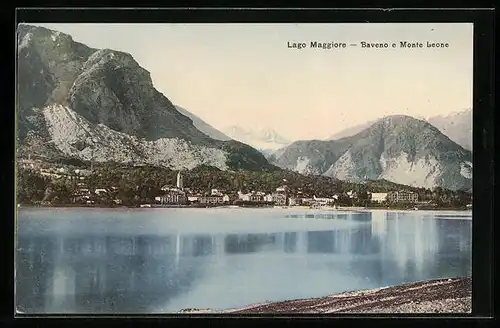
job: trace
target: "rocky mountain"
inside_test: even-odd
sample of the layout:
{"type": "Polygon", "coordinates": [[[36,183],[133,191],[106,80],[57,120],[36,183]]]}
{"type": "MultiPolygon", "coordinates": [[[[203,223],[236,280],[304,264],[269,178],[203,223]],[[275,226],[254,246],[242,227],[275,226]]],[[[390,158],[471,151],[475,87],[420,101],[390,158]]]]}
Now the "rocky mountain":
{"type": "MultiPolygon", "coordinates": [[[[430,124],[436,127],[444,134],[452,140],[466,149],[472,151],[472,128],[473,124],[472,119],[472,109],[467,109],[462,111],[456,112],[449,115],[441,115],[430,117],[426,119],[430,124]]],[[[334,134],[326,140],[335,140],[352,136],[364,130],[376,122],[377,121],[369,121],[369,122],[344,129],[334,134]]]]}
{"type": "Polygon", "coordinates": [[[233,140],[217,140],[206,130],[207,126],[176,109],[169,99],[154,88],[149,72],[140,66],[130,54],[108,49],[94,49],[74,41],[70,35],[47,29],[28,25],[19,25],[17,46],[18,86],[18,152],[21,157],[26,153],[48,157],[60,156],[99,161],[140,162],[164,166],[176,169],[193,167],[204,164],[224,169],[234,169],[263,170],[274,169],[261,153],[249,146],[233,140]]]}
{"type": "Polygon", "coordinates": [[[366,179],[376,180],[383,179],[405,185],[430,188],[438,186],[454,190],[472,188],[472,153],[451,140],[428,122],[403,115],[396,115],[382,118],[369,127],[352,136],[336,140],[326,141],[316,140],[295,142],[283,149],[278,150],[270,160],[278,166],[305,174],[320,174],[337,178],[341,180],[360,182],[366,179]]]}
{"type": "Polygon", "coordinates": [[[472,109],[467,109],[462,111],[456,112],[449,115],[431,117],[427,119],[428,122],[438,128],[442,133],[446,135],[452,140],[466,149],[471,150],[471,152],[473,148],[472,133],[473,122],[472,121],[472,109]]]}
{"type": "Polygon", "coordinates": [[[282,148],[290,144],[291,141],[279,135],[276,131],[271,128],[266,128],[256,131],[248,129],[244,129],[240,127],[236,126],[230,126],[223,129],[224,133],[229,136],[233,139],[244,143],[250,145],[255,148],[262,152],[265,156],[269,156],[273,153],[278,149],[282,148]]]}
{"type": "Polygon", "coordinates": [[[200,131],[207,135],[213,139],[224,141],[232,140],[231,138],[224,134],[207,123],[192,113],[181,107],[176,105],[175,108],[182,114],[188,117],[192,120],[195,127],[200,131]]]}

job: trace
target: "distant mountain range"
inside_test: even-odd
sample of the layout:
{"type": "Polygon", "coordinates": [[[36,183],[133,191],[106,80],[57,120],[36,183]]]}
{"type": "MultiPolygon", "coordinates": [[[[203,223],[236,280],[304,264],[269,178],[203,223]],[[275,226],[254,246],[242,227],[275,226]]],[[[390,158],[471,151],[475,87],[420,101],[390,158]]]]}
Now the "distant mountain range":
{"type": "Polygon", "coordinates": [[[325,140],[335,140],[343,138],[352,136],[368,128],[376,122],[376,119],[375,121],[371,121],[361,124],[350,127],[342,130],[334,134],[325,140]]]}
{"type": "Polygon", "coordinates": [[[223,133],[213,127],[192,113],[181,107],[176,105],[175,108],[182,114],[188,117],[192,120],[194,125],[197,129],[213,139],[224,141],[233,140],[223,133]]]}
{"type": "Polygon", "coordinates": [[[420,187],[432,188],[438,186],[454,190],[460,189],[469,190],[472,186],[472,155],[470,151],[465,149],[451,140],[428,122],[403,115],[396,115],[383,118],[356,134],[336,140],[322,141],[318,140],[304,141],[298,141],[278,151],[270,158],[271,162],[283,168],[289,169],[305,174],[312,174],[330,176],[342,180],[360,182],[366,179],[376,180],[385,179],[396,183],[420,187]]]}
{"type": "Polygon", "coordinates": [[[436,116],[428,118],[427,121],[431,124],[438,128],[443,134],[447,135],[450,139],[454,141],[466,149],[473,151],[472,126],[473,128],[472,113],[472,109],[467,109],[462,111],[443,116],[436,116]]]}
{"type": "Polygon", "coordinates": [[[19,25],[17,46],[18,64],[18,96],[17,129],[18,157],[36,156],[48,159],[73,158],[84,160],[144,163],[176,169],[190,169],[200,165],[208,165],[224,170],[243,170],[266,171],[282,168],[305,174],[327,175],[342,180],[355,181],[383,179],[401,184],[431,188],[437,186],[453,189],[470,189],[472,184],[472,154],[456,142],[472,149],[471,132],[472,127],[470,111],[447,117],[430,117],[429,122],[402,115],[391,116],[340,132],[327,141],[313,140],[292,142],[270,128],[254,131],[232,126],[220,131],[182,107],[174,106],[168,98],[154,88],[149,72],[140,66],[130,54],[108,49],[94,49],[74,41],[69,35],[36,26],[19,25]]]}
{"type": "Polygon", "coordinates": [[[234,139],[249,145],[257,149],[267,156],[271,155],[275,151],[288,145],[292,142],[291,141],[279,135],[276,131],[271,128],[266,128],[256,131],[251,130],[242,128],[237,126],[230,126],[223,129],[224,133],[234,139]]]}
{"type": "MultiPolygon", "coordinates": [[[[467,149],[472,151],[472,128],[473,124],[472,119],[472,109],[468,109],[447,115],[433,116],[425,120],[437,128],[452,140],[467,149]]],[[[335,140],[355,135],[369,127],[377,121],[375,120],[344,129],[331,136],[326,140],[335,140]]]]}
{"type": "Polygon", "coordinates": [[[20,157],[28,154],[46,157],[71,157],[85,160],[147,163],[177,169],[188,169],[203,164],[223,169],[240,170],[276,170],[261,153],[249,146],[227,138],[187,111],[175,107],[170,100],[154,88],[149,72],[140,66],[130,54],[108,49],[94,49],[74,41],[70,35],[47,29],[23,24],[18,27],[17,55],[18,59],[18,150],[20,157]]]}

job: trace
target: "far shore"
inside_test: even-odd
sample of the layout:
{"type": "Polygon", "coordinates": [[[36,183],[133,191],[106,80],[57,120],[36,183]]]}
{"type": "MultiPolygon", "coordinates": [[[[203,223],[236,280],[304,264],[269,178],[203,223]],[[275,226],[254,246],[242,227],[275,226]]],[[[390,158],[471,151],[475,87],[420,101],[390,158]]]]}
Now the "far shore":
{"type": "Polygon", "coordinates": [[[268,206],[236,205],[217,205],[205,206],[197,204],[198,205],[167,205],[145,204],[134,206],[118,205],[90,204],[52,204],[48,205],[34,204],[19,204],[17,208],[84,208],[107,209],[163,209],[167,208],[186,209],[200,209],[231,208],[270,209],[295,210],[328,211],[334,212],[337,211],[348,211],[357,212],[370,211],[393,212],[420,212],[420,213],[441,211],[442,212],[448,211],[470,213],[473,209],[455,208],[429,208],[413,209],[373,207],[351,207],[347,206],[331,207],[326,206],[320,207],[300,206],[268,206]]]}

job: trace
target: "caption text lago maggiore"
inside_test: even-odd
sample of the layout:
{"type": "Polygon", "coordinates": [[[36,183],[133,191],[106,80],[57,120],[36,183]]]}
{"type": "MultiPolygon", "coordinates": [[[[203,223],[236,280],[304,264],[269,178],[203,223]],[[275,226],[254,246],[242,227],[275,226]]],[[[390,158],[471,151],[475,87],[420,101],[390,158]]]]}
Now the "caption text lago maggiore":
{"type": "Polygon", "coordinates": [[[309,42],[287,42],[287,47],[294,49],[314,48],[325,49],[335,49],[351,47],[370,49],[398,48],[449,48],[449,43],[445,42],[433,42],[429,41],[421,42],[410,42],[406,41],[390,42],[369,42],[363,41],[356,43],[334,42],[324,42],[313,41],[309,42]]]}

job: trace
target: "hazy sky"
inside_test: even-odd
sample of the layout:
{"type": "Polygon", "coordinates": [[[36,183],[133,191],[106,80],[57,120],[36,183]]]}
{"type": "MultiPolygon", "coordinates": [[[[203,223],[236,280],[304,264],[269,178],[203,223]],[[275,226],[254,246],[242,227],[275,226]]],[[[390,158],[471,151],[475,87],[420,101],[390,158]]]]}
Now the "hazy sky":
{"type": "Polygon", "coordinates": [[[472,107],[473,41],[473,25],[468,23],[452,24],[443,23],[429,24],[385,24],[362,23],[358,24],[35,24],[71,34],[74,40],[95,48],[108,48],[131,53],[141,66],[150,71],[155,87],[174,103],[185,108],[218,129],[233,125],[253,129],[271,127],[284,136],[293,140],[317,138],[325,138],[347,127],[395,113],[424,117],[450,113],[472,107]],[[305,42],[309,45],[310,41],[358,43],[362,42],[389,42],[389,49],[364,49],[359,46],[342,49],[289,49],[286,42],[305,42]],[[449,42],[449,48],[434,49],[428,48],[417,49],[391,48],[390,43],[404,40],[414,42],[449,42]]]}

